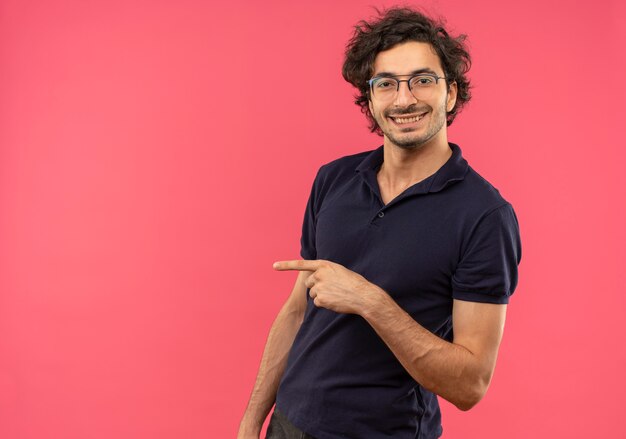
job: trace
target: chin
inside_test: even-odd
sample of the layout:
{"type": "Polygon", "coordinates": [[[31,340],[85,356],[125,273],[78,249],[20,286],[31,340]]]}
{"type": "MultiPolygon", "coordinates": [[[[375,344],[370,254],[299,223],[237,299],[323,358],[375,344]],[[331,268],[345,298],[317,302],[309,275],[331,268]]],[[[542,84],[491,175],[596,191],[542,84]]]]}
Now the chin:
{"type": "Polygon", "coordinates": [[[393,136],[386,135],[389,140],[395,145],[403,149],[408,150],[414,150],[418,149],[422,147],[430,141],[432,137],[426,139],[419,137],[416,138],[414,137],[398,138],[392,135],[393,136]]]}
{"type": "Polygon", "coordinates": [[[398,142],[391,140],[392,143],[400,148],[407,150],[414,150],[419,148],[424,145],[422,144],[424,143],[411,142],[413,143],[407,142],[398,142]]]}

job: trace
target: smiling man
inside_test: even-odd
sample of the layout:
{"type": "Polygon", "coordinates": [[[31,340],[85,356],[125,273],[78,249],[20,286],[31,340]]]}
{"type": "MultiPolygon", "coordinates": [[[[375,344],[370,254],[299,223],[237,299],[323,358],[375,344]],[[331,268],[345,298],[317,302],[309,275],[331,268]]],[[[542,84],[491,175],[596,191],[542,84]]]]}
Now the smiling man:
{"type": "Polygon", "coordinates": [[[467,75],[471,61],[462,37],[451,37],[438,22],[408,8],[395,8],[383,12],[372,22],[360,22],[347,48],[343,76],[360,91],[356,101],[370,121],[371,130],[383,136],[383,145],[374,150],[343,157],[321,167],[314,182],[305,213],[301,243],[301,259],[274,263],[275,270],[299,270],[297,282],[270,331],[255,387],[240,425],[239,438],[258,438],[265,418],[275,403],[267,438],[439,438],[443,432],[437,394],[462,410],[469,410],[484,396],[491,380],[504,327],[507,304],[516,287],[521,250],[518,222],[512,207],[497,190],[468,165],[458,145],[447,142],[447,128],[470,97],[467,75]]]}

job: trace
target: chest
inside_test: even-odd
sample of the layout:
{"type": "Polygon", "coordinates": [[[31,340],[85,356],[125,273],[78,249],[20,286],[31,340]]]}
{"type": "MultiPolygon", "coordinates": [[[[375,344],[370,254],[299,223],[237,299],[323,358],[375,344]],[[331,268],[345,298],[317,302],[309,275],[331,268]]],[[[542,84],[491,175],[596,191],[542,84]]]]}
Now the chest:
{"type": "Polygon", "coordinates": [[[410,187],[423,181],[425,179],[417,179],[409,182],[403,185],[397,185],[395,186],[389,183],[380,176],[378,173],[376,177],[377,182],[377,186],[380,194],[381,200],[385,206],[386,205],[399,196],[410,187]]]}
{"type": "MultiPolygon", "coordinates": [[[[457,226],[461,213],[439,194],[425,194],[401,198],[391,203],[382,204],[381,199],[366,186],[351,189],[362,192],[327,198],[323,203],[316,219],[315,239],[318,258],[337,262],[361,274],[371,281],[400,295],[409,294],[414,296],[416,286],[432,289],[435,283],[438,288],[447,286],[458,262],[461,237],[457,226]]],[[[393,190],[381,195],[382,201],[391,197],[390,201],[398,195],[393,190]]]]}

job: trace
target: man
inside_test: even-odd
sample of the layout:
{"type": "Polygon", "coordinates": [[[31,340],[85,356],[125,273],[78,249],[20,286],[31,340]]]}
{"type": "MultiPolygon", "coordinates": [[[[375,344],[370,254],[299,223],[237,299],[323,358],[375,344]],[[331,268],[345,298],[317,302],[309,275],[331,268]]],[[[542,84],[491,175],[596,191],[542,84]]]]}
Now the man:
{"type": "Polygon", "coordinates": [[[517,284],[517,267],[522,256],[518,225],[513,208],[495,188],[469,167],[458,146],[447,141],[447,127],[470,97],[467,73],[471,62],[462,37],[453,38],[437,23],[410,8],[393,8],[381,14],[376,21],[359,23],[346,51],[343,76],[361,92],[356,102],[371,121],[371,130],[383,135],[384,144],[376,150],[344,157],[321,167],[314,181],[303,224],[301,260],[274,263],[276,270],[300,270],[294,289],[272,325],[252,396],[240,425],[239,438],[258,438],[265,418],[276,402],[268,430],[268,438],[438,438],[442,433],[437,394],[463,410],[471,409],[484,395],[492,378],[504,326],[507,303],[517,284]]]}

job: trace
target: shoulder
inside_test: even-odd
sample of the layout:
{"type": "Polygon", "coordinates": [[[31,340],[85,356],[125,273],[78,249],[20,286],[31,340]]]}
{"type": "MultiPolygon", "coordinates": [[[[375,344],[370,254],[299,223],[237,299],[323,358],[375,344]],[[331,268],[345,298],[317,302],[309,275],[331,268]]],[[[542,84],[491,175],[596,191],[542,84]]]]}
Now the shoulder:
{"type": "Polygon", "coordinates": [[[364,160],[376,150],[371,150],[340,157],[322,165],[319,169],[315,178],[314,186],[319,190],[326,190],[333,186],[335,186],[354,177],[359,166],[364,160]]]}
{"type": "Polygon", "coordinates": [[[512,208],[511,204],[500,192],[495,186],[470,166],[469,167],[462,184],[456,186],[457,191],[456,195],[462,208],[480,217],[488,214],[496,210],[505,206],[512,208]]]}
{"type": "Polygon", "coordinates": [[[325,164],[320,167],[319,173],[326,177],[330,177],[345,173],[354,173],[359,165],[363,162],[363,160],[377,150],[371,150],[340,157],[325,164]]]}

